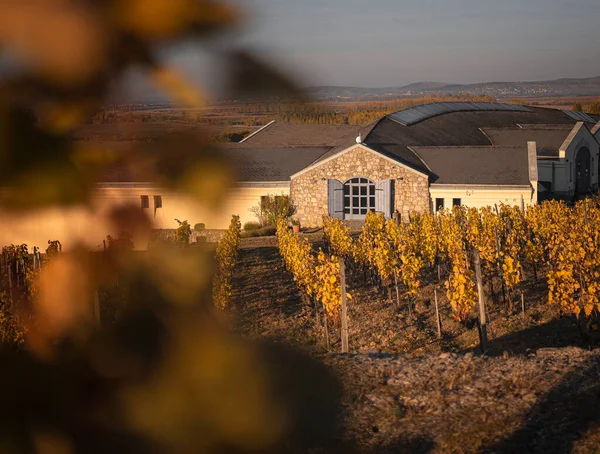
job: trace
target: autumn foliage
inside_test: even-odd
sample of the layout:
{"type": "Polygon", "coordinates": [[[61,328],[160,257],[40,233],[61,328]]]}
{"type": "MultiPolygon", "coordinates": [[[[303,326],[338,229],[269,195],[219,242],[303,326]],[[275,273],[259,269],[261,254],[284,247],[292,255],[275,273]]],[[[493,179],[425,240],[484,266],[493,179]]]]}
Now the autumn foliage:
{"type": "Polygon", "coordinates": [[[434,274],[434,264],[443,265],[446,294],[455,318],[466,320],[478,300],[472,259],[474,251],[478,251],[481,258],[484,280],[490,282],[496,277],[510,297],[524,278],[526,267],[537,278],[538,271],[543,272],[548,284],[548,304],[559,306],[562,312],[590,316],[600,312],[600,230],[600,206],[596,200],[585,200],[577,203],[572,209],[562,202],[547,202],[525,209],[507,205],[479,208],[456,207],[434,214],[412,214],[409,222],[397,224],[394,220],[385,220],[382,213],[368,212],[361,234],[354,238],[345,224],[340,220],[326,217],[324,221],[324,237],[334,254],[351,259],[357,265],[368,268],[378,276],[381,282],[390,283],[392,275],[404,284],[409,296],[416,296],[426,274],[434,274]]]}
{"type": "MultiPolygon", "coordinates": [[[[314,255],[310,242],[305,238],[293,233],[289,228],[285,219],[281,218],[277,224],[277,237],[279,250],[287,268],[292,274],[298,286],[306,295],[314,297],[323,307],[330,318],[336,317],[339,313],[342,302],[342,296],[340,282],[340,262],[336,256],[329,255],[320,250],[314,255]]],[[[347,297],[351,299],[349,293],[347,297]]]]}
{"type": "Polygon", "coordinates": [[[230,226],[217,246],[216,255],[215,273],[213,279],[213,301],[216,307],[220,309],[226,309],[230,304],[232,293],[232,279],[233,269],[237,259],[240,240],[241,226],[239,216],[233,215],[231,221],[230,226]]]}

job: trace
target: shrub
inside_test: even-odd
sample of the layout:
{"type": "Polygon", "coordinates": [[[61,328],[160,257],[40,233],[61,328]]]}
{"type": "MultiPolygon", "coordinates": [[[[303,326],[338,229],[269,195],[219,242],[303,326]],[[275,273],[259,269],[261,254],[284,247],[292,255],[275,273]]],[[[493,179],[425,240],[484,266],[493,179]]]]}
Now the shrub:
{"type": "Polygon", "coordinates": [[[127,232],[119,232],[118,237],[114,239],[111,235],[107,235],[108,250],[121,250],[119,251],[134,250],[134,244],[132,235],[127,232]]]}
{"type": "Polygon", "coordinates": [[[179,226],[176,230],[175,235],[175,242],[177,246],[182,247],[189,247],[190,237],[192,232],[191,227],[187,220],[181,221],[174,219],[178,222],[179,226]]]}
{"type": "Polygon", "coordinates": [[[48,246],[45,252],[46,252],[46,256],[49,258],[56,255],[61,252],[62,248],[60,241],[56,240],[48,240],[48,246]]]}
{"type": "Polygon", "coordinates": [[[271,195],[262,197],[258,205],[252,208],[252,212],[256,215],[262,225],[276,226],[277,222],[280,218],[287,219],[291,218],[296,212],[296,208],[292,203],[290,197],[287,195],[271,195]]]}
{"type": "Polygon", "coordinates": [[[6,306],[2,300],[6,299],[3,294],[0,303],[0,345],[6,347],[19,349],[23,346],[25,338],[25,331],[17,319],[6,306]]]}
{"type": "Polygon", "coordinates": [[[211,140],[215,142],[239,142],[251,132],[247,130],[236,132],[226,131],[218,134],[214,136],[211,140]]]}
{"type": "Polygon", "coordinates": [[[248,222],[244,224],[243,229],[245,231],[250,231],[259,229],[263,226],[260,223],[256,222],[248,222]]]}

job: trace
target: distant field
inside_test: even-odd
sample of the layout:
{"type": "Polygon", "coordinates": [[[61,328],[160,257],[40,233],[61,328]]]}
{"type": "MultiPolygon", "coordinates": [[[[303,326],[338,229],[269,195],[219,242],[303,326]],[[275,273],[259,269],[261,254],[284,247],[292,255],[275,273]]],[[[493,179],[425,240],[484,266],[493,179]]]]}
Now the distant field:
{"type": "MultiPolygon", "coordinates": [[[[458,100],[473,101],[495,101],[490,97],[476,97],[465,95],[460,97],[446,97],[402,98],[387,101],[341,102],[329,102],[302,104],[250,103],[229,103],[197,108],[163,108],[131,111],[115,109],[111,109],[101,113],[95,119],[96,123],[81,126],[74,134],[75,140],[134,141],[154,141],[173,134],[190,133],[209,140],[229,141],[233,135],[251,133],[272,120],[294,123],[315,124],[366,124],[394,111],[403,109],[412,105],[440,101],[458,100]]],[[[600,101],[600,97],[583,96],[579,97],[541,97],[499,98],[497,102],[507,102],[559,109],[572,109],[574,103],[580,103],[584,111],[588,110],[592,102],[600,101]]]]}
{"type": "Polygon", "coordinates": [[[558,109],[566,109],[571,110],[575,103],[580,103],[585,111],[590,107],[591,103],[600,101],[600,96],[585,96],[583,97],[530,97],[518,98],[526,103],[524,104],[541,107],[546,107],[558,109]]]}
{"type": "Polygon", "coordinates": [[[154,141],[175,134],[188,133],[200,137],[208,139],[223,133],[233,133],[247,131],[252,132],[257,128],[253,126],[206,124],[176,122],[168,121],[161,121],[157,119],[156,121],[138,122],[118,122],[102,124],[90,124],[84,125],[77,129],[73,136],[75,140],[127,141],[154,141]]]}

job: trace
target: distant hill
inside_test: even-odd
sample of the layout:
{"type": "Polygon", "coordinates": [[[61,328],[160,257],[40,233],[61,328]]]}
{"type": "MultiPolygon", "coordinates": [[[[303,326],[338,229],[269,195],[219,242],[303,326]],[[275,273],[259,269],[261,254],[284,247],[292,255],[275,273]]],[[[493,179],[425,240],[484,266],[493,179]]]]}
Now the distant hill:
{"type": "Polygon", "coordinates": [[[394,97],[431,95],[435,94],[458,95],[462,93],[467,93],[475,95],[487,95],[499,98],[507,97],[512,98],[523,96],[600,96],[600,76],[596,77],[578,79],[568,78],[546,81],[510,82],[489,82],[473,84],[452,84],[433,82],[420,82],[400,87],[372,88],[325,86],[307,87],[305,93],[314,99],[323,100],[342,100],[346,101],[372,99],[380,99],[394,97]]]}

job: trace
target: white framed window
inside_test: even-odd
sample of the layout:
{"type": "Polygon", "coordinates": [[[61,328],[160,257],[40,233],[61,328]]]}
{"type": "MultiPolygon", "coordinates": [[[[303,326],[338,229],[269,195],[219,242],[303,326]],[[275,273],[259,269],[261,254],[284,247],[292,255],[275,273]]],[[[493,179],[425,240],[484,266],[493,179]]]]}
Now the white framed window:
{"type": "Polygon", "coordinates": [[[376,209],[376,187],[374,182],[368,178],[357,177],[349,180],[344,183],[343,191],[344,199],[343,203],[344,209],[344,219],[361,219],[365,217],[368,211],[376,209]]]}

